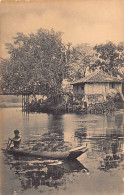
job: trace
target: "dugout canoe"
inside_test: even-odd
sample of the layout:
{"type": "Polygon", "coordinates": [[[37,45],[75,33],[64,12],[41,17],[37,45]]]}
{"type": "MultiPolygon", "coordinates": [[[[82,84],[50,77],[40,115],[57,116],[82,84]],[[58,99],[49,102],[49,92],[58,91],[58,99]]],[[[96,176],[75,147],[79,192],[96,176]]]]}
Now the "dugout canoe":
{"type": "Polygon", "coordinates": [[[60,160],[72,160],[77,158],[88,150],[86,146],[80,146],[82,147],[78,147],[67,151],[58,151],[54,152],[44,151],[41,152],[35,151],[30,150],[30,151],[22,149],[8,149],[4,150],[9,154],[12,154],[16,156],[34,157],[47,159],[60,160]]]}

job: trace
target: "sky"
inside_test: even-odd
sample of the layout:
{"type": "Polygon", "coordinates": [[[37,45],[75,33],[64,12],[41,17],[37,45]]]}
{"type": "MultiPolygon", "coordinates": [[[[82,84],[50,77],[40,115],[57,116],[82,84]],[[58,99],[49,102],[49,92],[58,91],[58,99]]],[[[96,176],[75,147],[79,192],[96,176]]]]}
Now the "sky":
{"type": "Polygon", "coordinates": [[[49,0],[40,2],[41,1],[29,2],[22,3],[18,0],[15,4],[15,2],[8,3],[3,1],[0,5],[0,21],[1,29],[0,33],[1,51],[1,57],[4,58],[8,57],[7,51],[5,48],[5,43],[13,42],[13,37],[15,37],[17,32],[22,32],[25,34],[35,33],[39,28],[52,29],[63,32],[62,39],[64,43],[70,42],[74,45],[82,43],[88,43],[92,45],[96,44],[103,43],[110,41],[117,43],[124,41],[124,0],[76,0],[50,1],[49,0]]]}

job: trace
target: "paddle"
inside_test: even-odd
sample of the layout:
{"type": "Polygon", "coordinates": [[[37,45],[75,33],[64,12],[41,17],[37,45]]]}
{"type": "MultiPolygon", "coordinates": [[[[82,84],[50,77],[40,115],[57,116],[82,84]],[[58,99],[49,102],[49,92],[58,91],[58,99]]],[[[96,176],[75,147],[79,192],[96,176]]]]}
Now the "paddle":
{"type": "Polygon", "coordinates": [[[7,144],[6,150],[8,150],[10,148],[12,141],[13,140],[9,138],[7,144]]]}

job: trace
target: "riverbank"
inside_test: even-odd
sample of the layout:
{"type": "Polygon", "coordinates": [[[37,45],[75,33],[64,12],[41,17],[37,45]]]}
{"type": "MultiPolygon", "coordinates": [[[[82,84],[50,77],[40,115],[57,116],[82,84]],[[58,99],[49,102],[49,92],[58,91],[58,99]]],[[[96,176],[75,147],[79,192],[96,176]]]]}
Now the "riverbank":
{"type": "Polygon", "coordinates": [[[40,104],[36,102],[35,104],[32,104],[30,103],[27,108],[26,106],[26,111],[31,112],[36,112],[51,113],[55,114],[60,113],[73,113],[84,114],[82,113],[89,114],[100,114],[109,113],[117,110],[122,109],[124,108],[124,102],[119,102],[109,101],[105,101],[107,102],[100,103],[90,104],[85,107],[81,107],[83,106],[79,104],[65,104],[61,103],[57,105],[48,104],[44,103],[40,104]]]}
{"type": "Polygon", "coordinates": [[[0,108],[7,108],[11,107],[9,108],[14,107],[21,107],[22,105],[22,101],[21,96],[11,95],[0,95],[0,108]]]}
{"type": "Polygon", "coordinates": [[[0,98],[0,108],[7,108],[18,107],[22,107],[22,109],[25,112],[34,112],[41,113],[39,112],[46,113],[56,114],[70,113],[74,113],[83,114],[81,113],[89,114],[87,113],[94,114],[101,114],[108,113],[112,112],[116,110],[123,109],[124,107],[124,102],[122,101],[108,101],[101,103],[90,104],[85,107],[83,107],[81,103],[76,104],[73,102],[65,103],[63,100],[60,104],[56,105],[54,103],[54,105],[50,102],[45,100],[43,101],[39,101],[40,99],[39,100],[35,98],[36,101],[25,101],[22,106],[22,96],[10,95],[1,95],[0,98]]]}

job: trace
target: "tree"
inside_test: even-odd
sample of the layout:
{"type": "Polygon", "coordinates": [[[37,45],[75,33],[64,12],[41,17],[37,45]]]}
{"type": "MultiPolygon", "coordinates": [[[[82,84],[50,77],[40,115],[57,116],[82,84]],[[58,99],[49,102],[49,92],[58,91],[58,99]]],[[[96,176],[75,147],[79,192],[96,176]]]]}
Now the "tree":
{"type": "Polygon", "coordinates": [[[105,44],[100,44],[95,46],[94,49],[98,54],[99,59],[97,59],[95,63],[91,66],[91,69],[94,69],[99,68],[103,70],[104,71],[108,72],[108,73],[113,75],[115,76],[120,75],[120,71],[119,71],[124,65],[124,43],[120,43],[117,45],[111,42],[109,42],[105,44]]]}
{"type": "Polygon", "coordinates": [[[71,52],[70,58],[68,63],[70,67],[68,68],[70,68],[68,74],[70,75],[67,77],[71,80],[78,79],[85,77],[86,73],[86,72],[94,62],[96,58],[96,54],[92,47],[88,44],[86,43],[82,43],[84,44],[77,45],[77,46],[72,48],[70,54],[71,52]]]}
{"type": "Polygon", "coordinates": [[[7,43],[6,46],[11,58],[2,60],[1,66],[2,82],[2,88],[4,92],[19,94],[24,93],[34,93],[45,95],[48,97],[54,97],[62,93],[62,83],[64,75],[66,71],[65,48],[62,42],[61,37],[61,32],[55,32],[53,29],[49,31],[44,29],[39,29],[36,34],[25,35],[22,33],[18,33],[14,40],[13,44],[7,43]]]}

